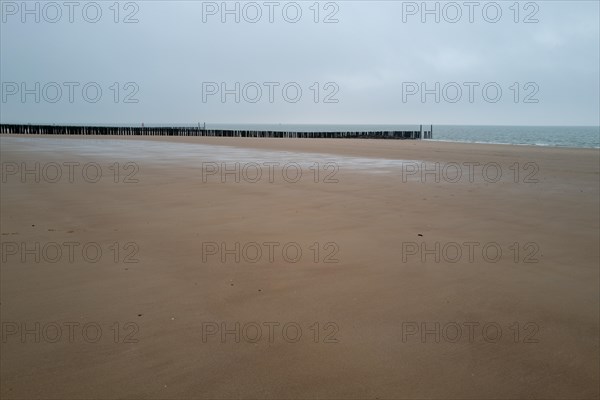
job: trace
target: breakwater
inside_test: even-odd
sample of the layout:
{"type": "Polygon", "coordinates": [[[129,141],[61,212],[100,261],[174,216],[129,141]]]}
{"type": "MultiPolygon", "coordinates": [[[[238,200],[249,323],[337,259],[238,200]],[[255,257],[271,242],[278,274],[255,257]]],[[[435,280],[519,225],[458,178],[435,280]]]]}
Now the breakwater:
{"type": "Polygon", "coordinates": [[[53,125],[0,124],[0,134],[62,135],[90,135],[113,136],[163,136],[230,137],[282,138],[353,138],[376,139],[432,139],[433,126],[428,130],[424,130],[422,124],[419,130],[405,131],[323,131],[319,132],[303,131],[243,130],[209,129],[202,127],[155,127],[143,126],[139,127],[127,126],[87,126],[53,125]]]}

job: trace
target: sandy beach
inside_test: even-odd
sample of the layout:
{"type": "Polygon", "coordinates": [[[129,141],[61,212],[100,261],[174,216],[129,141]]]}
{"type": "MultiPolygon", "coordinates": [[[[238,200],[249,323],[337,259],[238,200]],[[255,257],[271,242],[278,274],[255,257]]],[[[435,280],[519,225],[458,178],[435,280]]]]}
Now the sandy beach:
{"type": "Polygon", "coordinates": [[[2,247],[0,307],[2,325],[0,395],[5,399],[221,398],[490,399],[507,398],[591,399],[600,397],[600,155],[599,150],[411,141],[301,139],[28,137],[0,136],[2,169],[0,198],[2,247]]]}

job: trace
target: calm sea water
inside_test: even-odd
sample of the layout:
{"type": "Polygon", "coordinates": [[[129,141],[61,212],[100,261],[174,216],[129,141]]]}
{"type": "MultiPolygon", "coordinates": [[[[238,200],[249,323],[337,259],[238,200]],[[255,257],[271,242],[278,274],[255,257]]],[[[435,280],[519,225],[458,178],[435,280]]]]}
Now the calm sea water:
{"type": "MultiPolygon", "coordinates": [[[[600,148],[600,127],[596,126],[471,126],[446,125],[433,125],[433,140],[440,141],[525,145],[583,148],[600,148]]],[[[207,129],[251,129],[305,131],[339,131],[384,130],[419,130],[419,125],[311,125],[277,124],[206,124],[207,129]]],[[[427,125],[423,129],[428,130],[431,126],[427,125]]]]}
{"type": "Polygon", "coordinates": [[[544,127],[526,126],[434,126],[434,140],[479,143],[499,143],[519,145],[529,145],[586,148],[600,148],[600,127],[566,127],[550,126],[544,127]]]}

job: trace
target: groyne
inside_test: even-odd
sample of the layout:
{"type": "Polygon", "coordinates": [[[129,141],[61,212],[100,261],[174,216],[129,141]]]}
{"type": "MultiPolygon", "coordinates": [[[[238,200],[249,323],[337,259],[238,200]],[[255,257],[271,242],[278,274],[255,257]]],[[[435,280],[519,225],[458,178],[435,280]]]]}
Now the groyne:
{"type": "Polygon", "coordinates": [[[44,125],[6,124],[0,124],[0,134],[65,135],[90,135],[113,136],[187,136],[210,137],[245,137],[268,138],[341,138],[388,139],[432,139],[433,126],[428,130],[424,130],[422,124],[419,130],[405,131],[321,131],[317,132],[307,131],[246,130],[208,129],[201,127],[180,127],[120,126],[98,126],[44,125]]]}

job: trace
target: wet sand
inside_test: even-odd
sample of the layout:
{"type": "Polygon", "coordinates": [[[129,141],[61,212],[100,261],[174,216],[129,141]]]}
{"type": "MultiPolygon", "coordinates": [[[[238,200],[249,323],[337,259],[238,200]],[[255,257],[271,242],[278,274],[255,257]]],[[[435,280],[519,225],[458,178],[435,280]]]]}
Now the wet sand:
{"type": "Polygon", "coordinates": [[[2,247],[0,308],[2,324],[0,388],[1,398],[229,398],[486,398],[541,398],[572,399],[599,398],[600,258],[600,150],[411,141],[208,138],[41,138],[2,136],[0,140],[3,175],[0,194],[2,247]],[[40,162],[39,183],[34,172],[21,176],[22,165],[33,170],[40,162]],[[55,164],[62,166],[62,178],[53,184],[55,164]],[[257,163],[263,175],[254,183],[257,163]],[[65,162],[74,169],[71,183],[65,162]],[[455,181],[457,164],[463,177],[455,181]],[[295,182],[298,166],[303,175],[295,182]]]}

